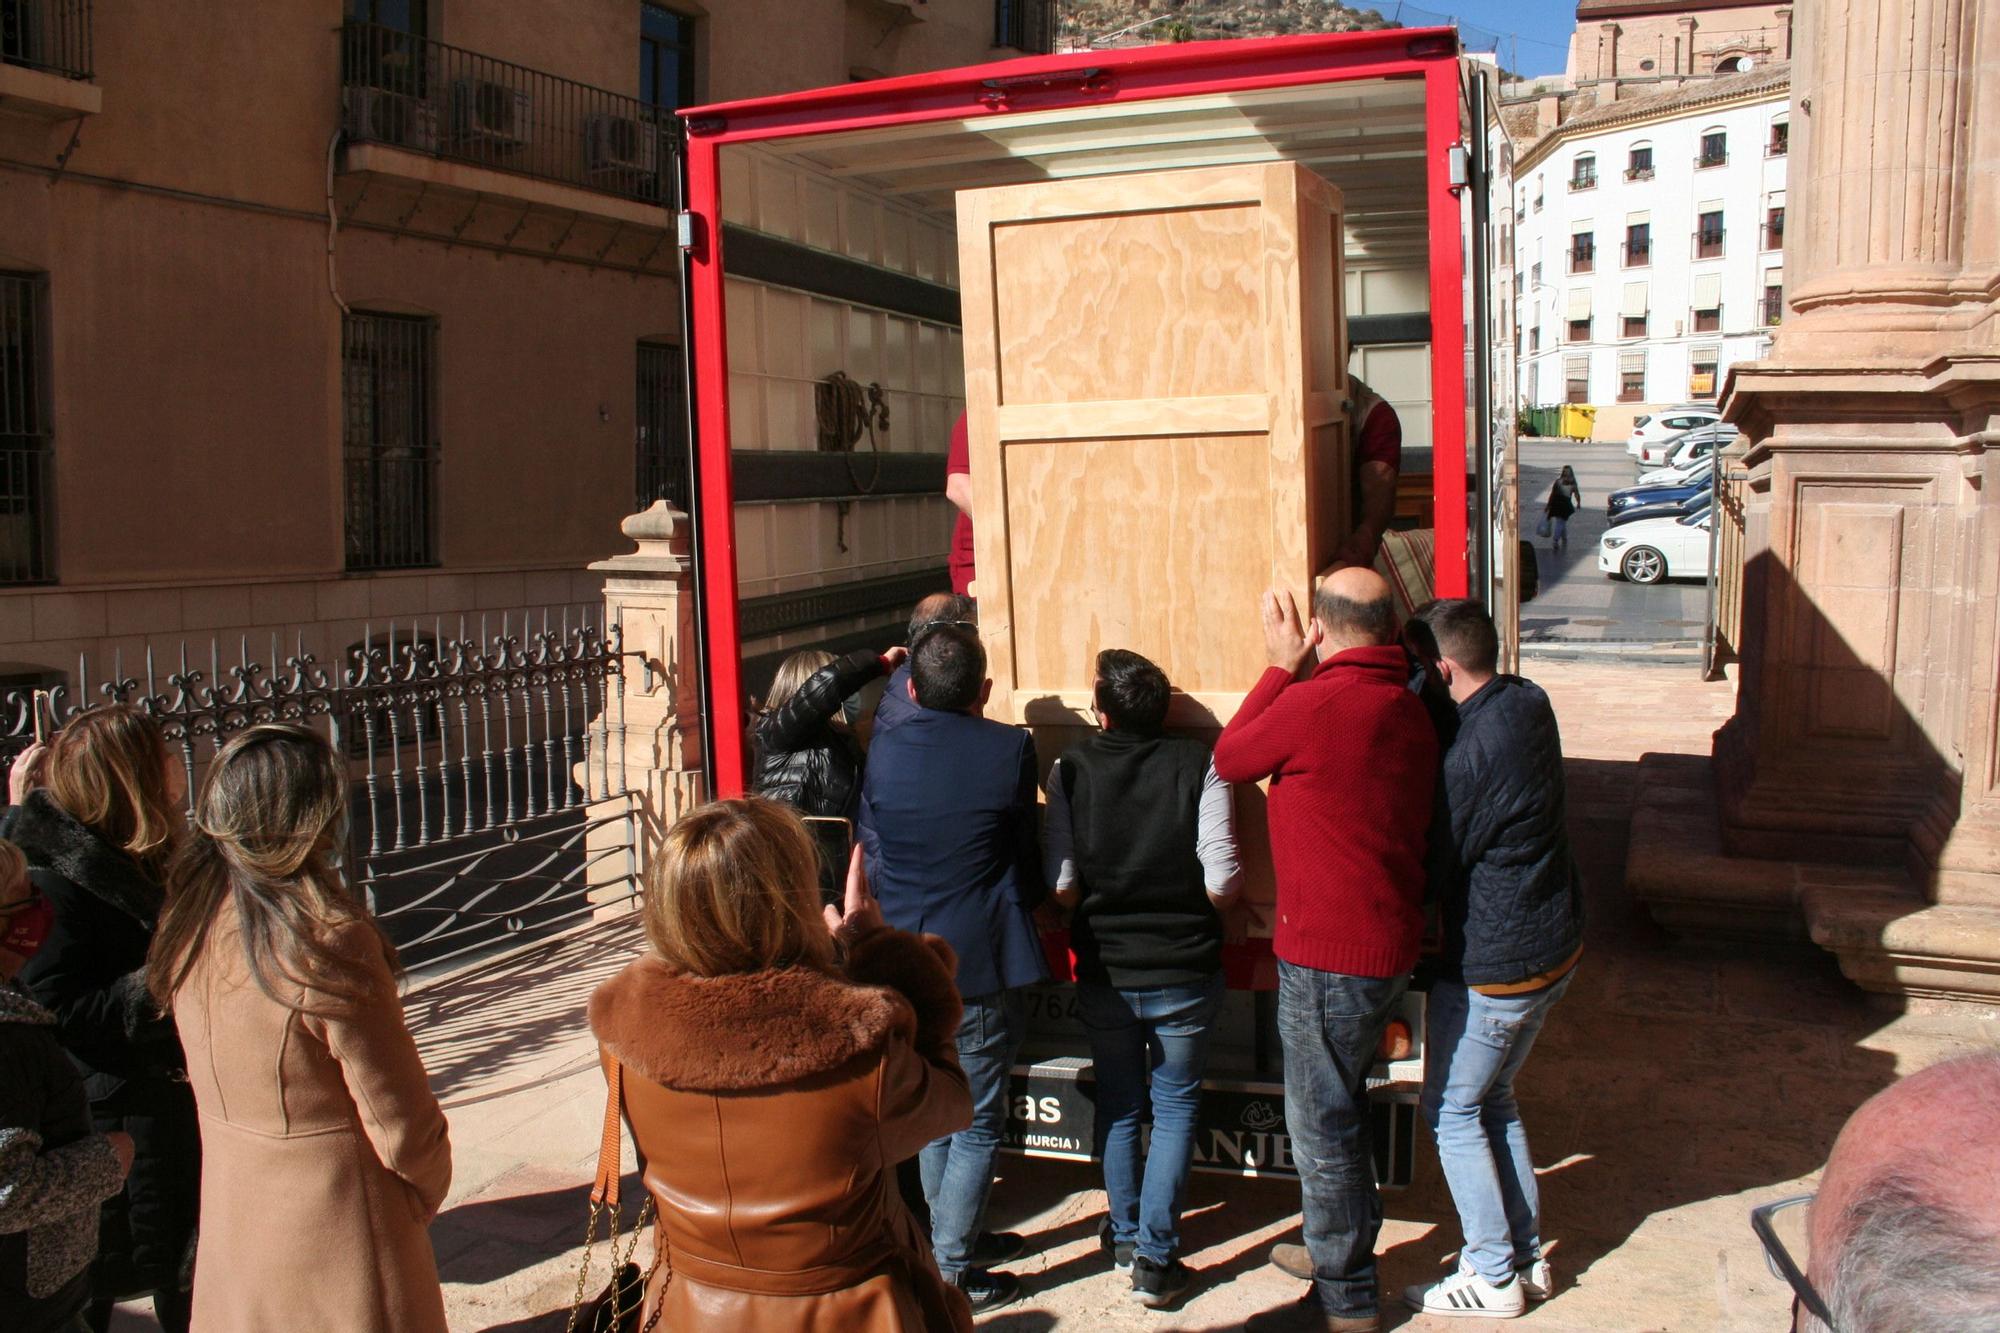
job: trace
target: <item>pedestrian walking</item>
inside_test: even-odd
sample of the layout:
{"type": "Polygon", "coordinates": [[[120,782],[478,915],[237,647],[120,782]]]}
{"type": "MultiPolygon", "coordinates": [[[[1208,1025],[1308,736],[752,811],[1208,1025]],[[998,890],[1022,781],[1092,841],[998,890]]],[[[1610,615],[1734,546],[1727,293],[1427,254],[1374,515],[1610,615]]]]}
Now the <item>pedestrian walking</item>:
{"type": "Polygon", "coordinates": [[[649,951],[596,990],[589,1004],[590,1027],[619,1068],[623,1107],[656,1209],[655,1256],[638,1327],[795,1333],[836,1329],[865,1333],[970,1333],[965,1298],[942,1281],[923,1235],[897,1193],[893,1165],[970,1121],[971,1098],[953,1052],[960,1011],[948,944],[885,927],[855,856],[851,859],[841,907],[822,910],[814,890],[815,851],[799,819],[786,808],[756,798],[710,804],[675,823],[646,869],[642,912],[649,951]]]}
{"type": "Polygon", "coordinates": [[[1564,465],[1545,502],[1545,521],[1549,529],[1545,534],[1552,539],[1552,551],[1561,552],[1567,550],[1567,527],[1569,519],[1582,507],[1581,490],[1571,466],[1564,465]]]}
{"type": "Polygon", "coordinates": [[[1493,622],[1475,600],[1451,599],[1431,603],[1416,618],[1434,640],[1437,666],[1458,708],[1459,726],[1444,756],[1440,832],[1434,874],[1444,928],[1443,957],[1428,995],[1425,1078],[1420,1107],[1437,1138],[1440,1160],[1465,1236],[1455,1272],[1436,1283],[1408,1287],[1405,1302],[1426,1313],[1451,1317],[1510,1318],[1551,1293],[1554,1281],[1542,1251],[1540,1207],[1533,1162],[1514,1087],[1546,1018],[1568,989],[1584,947],[1581,881],[1568,838],[1562,751],[1557,722],[1545,692],[1520,676],[1497,674],[1498,640],[1493,622]]]}
{"type": "Polygon", "coordinates": [[[404,1019],[393,947],[333,864],[346,823],[345,765],[323,738],[302,726],[265,723],[238,734],[217,754],[203,785],[188,846],[177,862],[147,977],[153,995],[179,1022],[205,1138],[201,1180],[202,1228],[194,1282],[194,1323],[211,1330],[322,1329],[354,1333],[445,1333],[442,1292],[427,1229],[447,1193],[452,1169],[446,1123],[404,1019]]]}
{"type": "Polygon", "coordinates": [[[1021,1252],[1023,1240],[1017,1233],[982,1233],[982,1222],[1007,1113],[1008,1080],[1026,1030],[1024,988],[1048,979],[1047,966],[1032,914],[1047,896],[1038,840],[1038,768],[1030,734],[978,716],[991,687],[979,638],[960,628],[941,625],[911,645],[911,691],[920,711],[875,740],[864,781],[859,836],[884,918],[897,928],[940,934],[956,951],[955,983],[965,1002],[956,1050],[972,1091],[972,1124],[928,1146],[920,1156],[923,1189],[931,1210],[933,1250],[944,1280],[962,1287],[976,1312],[999,1308],[1019,1296],[1019,1279],[989,1267],[1021,1252]]]}
{"type": "Polygon", "coordinates": [[[10,842],[0,841],[0,1327],[16,1333],[69,1333],[87,1326],[82,1318],[90,1297],[89,1272],[96,1253],[101,1204],[120,1190],[133,1160],[133,1140],[122,1132],[93,1130],[83,1079],[56,1039],[56,1016],[12,984],[22,965],[38,951],[53,923],[53,908],[31,883],[23,854],[10,842]]]}
{"type": "Polygon", "coordinates": [[[1232,901],[1240,885],[1231,788],[1216,775],[1207,745],[1163,732],[1172,689],[1163,670],[1137,653],[1113,649],[1096,656],[1093,706],[1100,730],[1064,753],[1051,770],[1047,791],[1045,859],[1055,901],[1070,911],[1078,1010],[1092,1050],[1099,1144],[1109,1208],[1107,1240],[1117,1267],[1132,1269],[1132,1291],[1140,1303],[1158,1309],[1180,1300],[1195,1276],[1180,1259],[1179,1213],[1193,1150],[1209,1036],[1224,995],[1220,907],[1232,901]],[[1142,1153],[1142,1125],[1150,1108],[1152,1132],[1142,1153]]]}
{"type": "Polygon", "coordinates": [[[1278,1024],[1283,1047],[1286,1113],[1301,1184],[1305,1246],[1277,1246],[1271,1261],[1314,1284],[1299,1304],[1253,1318],[1253,1330],[1307,1329],[1327,1333],[1365,1333],[1380,1326],[1374,1248],[1383,1215],[1374,1173],[1368,1077],[1386,1026],[1406,990],[1422,934],[1427,832],[1432,815],[1439,751],[1436,731],[1419,695],[1410,689],[1411,657],[1397,638],[1391,588],[1374,571],[1350,566],[1327,575],[1316,587],[1311,625],[1303,628],[1289,593],[1266,592],[1262,611],[1268,667],[1219,737],[1213,759],[1218,776],[1233,783],[1271,779],[1268,812],[1277,895],[1273,948],[1279,960],[1278,1024]]]}
{"type": "Polygon", "coordinates": [[[42,752],[31,750],[15,761],[16,804],[7,823],[28,862],[32,881],[54,912],[47,939],[20,971],[22,989],[57,1019],[56,1036],[84,1077],[96,1131],[127,1133],[135,1143],[134,1163],[122,1189],[104,1203],[87,1322],[102,1333],[118,1300],[150,1295],[163,1330],[180,1333],[190,1326],[190,1262],[199,1202],[201,1132],[174,1023],[159,1014],[146,992],[144,967],[163,905],[166,867],[184,834],[185,771],[154,722],[135,706],[113,705],[91,709],[71,719],[42,752]]]}

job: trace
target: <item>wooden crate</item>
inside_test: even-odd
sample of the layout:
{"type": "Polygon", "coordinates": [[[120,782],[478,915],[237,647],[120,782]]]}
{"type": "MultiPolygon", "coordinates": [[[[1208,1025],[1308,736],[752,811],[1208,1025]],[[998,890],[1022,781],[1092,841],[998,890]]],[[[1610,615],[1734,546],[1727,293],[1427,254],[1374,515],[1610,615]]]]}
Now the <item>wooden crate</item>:
{"type": "Polygon", "coordinates": [[[1342,206],[1338,190],[1301,165],[1278,163],[1091,178],[960,192],[958,218],[980,619],[995,687],[987,716],[1053,730],[1039,742],[1046,761],[1066,743],[1058,731],[1088,724],[1094,657],[1099,648],[1128,647],[1161,664],[1178,689],[1171,722],[1197,732],[1219,730],[1263,668],[1256,598],[1267,585],[1292,588],[1302,601],[1351,522],[1345,387],[1342,206]]]}

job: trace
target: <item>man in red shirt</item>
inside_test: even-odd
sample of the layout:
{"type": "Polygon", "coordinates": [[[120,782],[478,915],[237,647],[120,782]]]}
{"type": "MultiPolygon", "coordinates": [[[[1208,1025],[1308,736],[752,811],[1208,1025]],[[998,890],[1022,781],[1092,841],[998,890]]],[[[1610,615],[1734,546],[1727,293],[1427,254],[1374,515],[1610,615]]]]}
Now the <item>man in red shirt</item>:
{"type": "Polygon", "coordinates": [[[1391,588],[1374,570],[1349,566],[1325,576],[1315,589],[1312,624],[1304,628],[1289,592],[1267,591],[1262,606],[1268,668],[1217,740],[1214,769],[1224,782],[1269,780],[1268,815],[1277,898],[1273,948],[1279,960],[1278,1025],[1283,1046],[1288,1128],[1301,1181],[1306,1256],[1273,1254],[1280,1268],[1310,1261],[1314,1287],[1299,1305],[1252,1320],[1249,1328],[1364,1333],[1379,1327],[1374,1247],[1383,1214],[1375,1180],[1366,1080],[1386,1025],[1406,989],[1422,935],[1427,836],[1439,766],[1438,736],[1420,698],[1408,688],[1409,659],[1397,639],[1391,588]]]}
{"type": "Polygon", "coordinates": [[[1402,446],[1401,420],[1392,405],[1359,379],[1350,375],[1350,413],[1354,424],[1353,483],[1355,524],[1335,556],[1335,564],[1373,566],[1377,549],[1394,516],[1402,446]]]}
{"type": "Polygon", "coordinates": [[[969,460],[969,445],[966,414],[962,413],[953,426],[947,458],[946,496],[956,509],[949,555],[949,571],[953,593],[969,597],[975,574],[972,511],[972,482],[969,460]]]}

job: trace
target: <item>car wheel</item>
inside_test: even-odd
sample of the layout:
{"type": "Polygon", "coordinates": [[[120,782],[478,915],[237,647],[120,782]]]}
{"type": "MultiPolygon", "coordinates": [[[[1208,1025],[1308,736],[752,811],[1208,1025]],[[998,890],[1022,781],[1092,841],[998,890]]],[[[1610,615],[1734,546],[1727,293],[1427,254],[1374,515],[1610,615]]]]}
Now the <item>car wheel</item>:
{"type": "Polygon", "coordinates": [[[1621,567],[1624,577],[1635,584],[1648,585],[1658,583],[1667,574],[1667,563],[1662,553],[1652,547],[1640,546],[1632,549],[1624,556],[1621,567]]]}

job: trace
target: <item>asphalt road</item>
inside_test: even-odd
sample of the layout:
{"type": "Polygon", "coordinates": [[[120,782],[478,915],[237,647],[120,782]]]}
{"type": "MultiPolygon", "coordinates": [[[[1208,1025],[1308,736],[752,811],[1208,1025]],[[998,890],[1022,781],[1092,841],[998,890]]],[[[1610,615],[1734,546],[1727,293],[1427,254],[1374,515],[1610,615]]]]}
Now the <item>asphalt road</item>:
{"type": "Polygon", "coordinates": [[[1520,443],[1519,493],[1522,535],[1533,543],[1540,575],[1539,595],[1520,609],[1523,648],[1545,645],[1699,645],[1705,628],[1706,586],[1702,580],[1668,580],[1645,588],[1599,573],[1596,564],[1599,538],[1606,528],[1605,500],[1610,491],[1635,483],[1638,469],[1621,444],[1580,444],[1561,440],[1528,438],[1520,443]],[[1573,467],[1582,490],[1583,506],[1570,522],[1568,549],[1554,554],[1548,540],[1534,535],[1548,494],[1563,464],[1573,467]]]}

